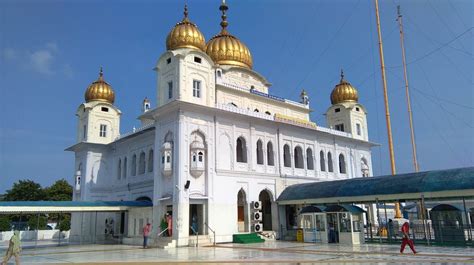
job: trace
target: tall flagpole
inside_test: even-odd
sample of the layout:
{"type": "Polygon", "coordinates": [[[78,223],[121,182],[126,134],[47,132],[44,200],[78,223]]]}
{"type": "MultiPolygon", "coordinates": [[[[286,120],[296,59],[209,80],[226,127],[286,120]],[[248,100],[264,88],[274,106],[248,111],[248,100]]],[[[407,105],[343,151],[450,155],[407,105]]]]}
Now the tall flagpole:
{"type": "Polygon", "coordinates": [[[407,104],[409,117],[409,121],[411,137],[412,153],[415,172],[419,172],[419,167],[417,159],[417,155],[415,137],[412,112],[411,106],[411,102],[409,90],[408,79],[407,75],[406,58],[404,42],[404,37],[402,21],[402,16],[400,10],[400,6],[397,6],[397,11],[398,15],[397,20],[399,25],[400,33],[400,41],[402,53],[402,58],[404,74],[406,97],[407,104]]]}
{"type": "MultiPolygon", "coordinates": [[[[384,98],[385,111],[387,128],[388,141],[390,158],[391,170],[392,175],[396,175],[396,170],[394,153],[392,135],[390,116],[387,88],[385,70],[383,50],[382,37],[381,33],[380,24],[379,9],[378,0],[375,0],[376,19],[378,35],[379,51],[381,67],[381,72],[383,84],[384,98]]],[[[395,204],[395,218],[402,218],[400,210],[400,205],[397,201],[395,204]]]]}

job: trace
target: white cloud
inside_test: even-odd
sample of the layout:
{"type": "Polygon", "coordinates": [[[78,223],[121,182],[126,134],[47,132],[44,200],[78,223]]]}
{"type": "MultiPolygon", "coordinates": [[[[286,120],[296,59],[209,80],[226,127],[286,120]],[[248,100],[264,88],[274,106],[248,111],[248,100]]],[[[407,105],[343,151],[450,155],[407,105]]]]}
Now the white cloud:
{"type": "Polygon", "coordinates": [[[59,63],[60,48],[56,42],[48,42],[42,47],[33,51],[13,49],[14,48],[4,48],[0,53],[0,57],[6,61],[16,64],[25,70],[29,71],[33,71],[40,74],[50,76],[59,73],[63,74],[70,79],[73,75],[73,70],[69,63],[59,63]]]}
{"type": "Polygon", "coordinates": [[[39,50],[34,52],[30,55],[30,59],[29,66],[34,70],[38,72],[38,73],[50,75],[54,73],[53,69],[52,68],[52,62],[54,59],[54,57],[51,51],[47,50],[39,50]]]}

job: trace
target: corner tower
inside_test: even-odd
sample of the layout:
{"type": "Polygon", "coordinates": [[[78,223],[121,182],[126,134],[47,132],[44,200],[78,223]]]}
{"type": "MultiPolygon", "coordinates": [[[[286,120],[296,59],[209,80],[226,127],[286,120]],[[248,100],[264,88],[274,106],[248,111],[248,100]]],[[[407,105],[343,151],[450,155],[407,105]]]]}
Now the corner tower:
{"type": "Polygon", "coordinates": [[[85,103],[81,104],[78,109],[76,114],[78,117],[77,142],[83,142],[103,144],[107,144],[115,140],[120,134],[120,117],[121,113],[119,109],[114,106],[115,94],[111,86],[104,80],[102,68],[101,67],[98,79],[91,84],[87,89],[85,93],[85,103]]]}
{"type": "Polygon", "coordinates": [[[368,141],[367,114],[365,107],[358,102],[358,93],[357,89],[344,79],[344,74],[341,69],[341,81],[336,85],[331,94],[331,107],[326,111],[326,116],[328,127],[340,131],[351,133],[354,138],[368,141]]]}

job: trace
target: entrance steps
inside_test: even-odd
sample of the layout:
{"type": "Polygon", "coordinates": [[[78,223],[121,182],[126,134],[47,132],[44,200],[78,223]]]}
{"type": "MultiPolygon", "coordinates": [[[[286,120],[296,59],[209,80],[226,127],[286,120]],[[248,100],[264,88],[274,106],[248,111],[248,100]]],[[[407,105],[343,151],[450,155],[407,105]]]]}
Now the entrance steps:
{"type": "Polygon", "coordinates": [[[189,236],[189,246],[205,246],[211,245],[213,244],[213,240],[208,236],[210,235],[201,235],[197,236],[193,235],[195,236],[189,236]]]}
{"type": "Polygon", "coordinates": [[[233,237],[233,243],[249,244],[250,243],[258,243],[265,242],[265,240],[260,237],[257,233],[249,233],[247,234],[234,234],[233,237]]]}
{"type": "Polygon", "coordinates": [[[152,241],[150,245],[152,247],[163,249],[173,248],[176,247],[176,240],[172,239],[172,237],[160,237],[150,240],[152,241]]]}
{"type": "Polygon", "coordinates": [[[259,233],[260,237],[264,239],[265,240],[276,240],[277,235],[275,231],[264,231],[259,233]]]}

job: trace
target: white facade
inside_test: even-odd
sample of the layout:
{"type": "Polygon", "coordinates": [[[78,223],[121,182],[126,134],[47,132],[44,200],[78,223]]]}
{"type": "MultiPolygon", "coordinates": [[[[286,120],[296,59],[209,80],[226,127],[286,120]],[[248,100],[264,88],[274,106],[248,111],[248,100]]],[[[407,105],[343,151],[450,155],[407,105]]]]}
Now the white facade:
{"type": "Polygon", "coordinates": [[[371,146],[368,137],[365,107],[357,103],[342,103],[331,106],[327,112],[328,128],[317,125],[310,121],[308,98],[300,103],[270,95],[270,84],[264,77],[250,69],[215,64],[206,53],[195,49],[183,48],[164,52],[156,64],[157,75],[156,108],[143,105],[144,113],[139,118],[144,126],[127,134],[119,134],[120,111],[112,104],[94,101],[80,105],[78,112],[78,143],[67,149],[75,153],[75,172],[76,182],[74,200],[92,201],[97,200],[109,201],[120,200],[128,201],[150,199],[154,205],[152,209],[132,211],[126,214],[125,221],[119,214],[73,215],[71,238],[86,231],[92,222],[99,224],[99,230],[106,229],[111,219],[115,220],[115,231],[123,230],[127,237],[139,237],[142,226],[148,221],[153,222],[153,233],[158,234],[160,221],[166,212],[172,213],[173,222],[173,238],[178,245],[188,245],[190,235],[189,230],[193,216],[198,219],[198,230],[200,234],[210,234],[208,227],[216,231],[217,242],[232,241],[232,234],[250,232],[253,228],[251,201],[262,201],[263,230],[279,232],[280,224],[286,223],[278,215],[275,200],[288,185],[307,182],[345,179],[372,175],[371,146]],[[334,125],[344,123],[345,132],[335,130],[334,125]]]}

